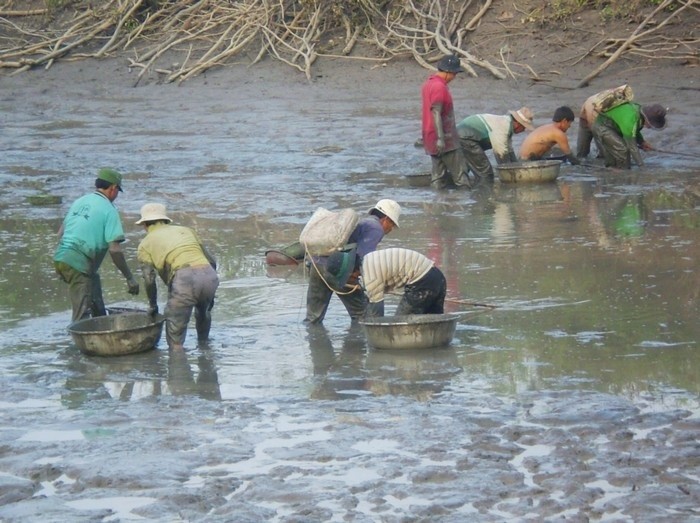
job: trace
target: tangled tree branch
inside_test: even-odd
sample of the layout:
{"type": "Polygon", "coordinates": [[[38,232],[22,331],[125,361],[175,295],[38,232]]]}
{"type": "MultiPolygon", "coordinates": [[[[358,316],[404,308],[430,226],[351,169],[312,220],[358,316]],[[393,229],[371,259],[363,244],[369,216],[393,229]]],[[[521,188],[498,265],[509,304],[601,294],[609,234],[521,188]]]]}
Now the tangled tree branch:
{"type": "MultiPolygon", "coordinates": [[[[129,53],[129,66],[139,71],[134,85],[149,73],[157,73],[161,82],[182,82],[215,67],[224,66],[241,56],[252,65],[268,56],[299,70],[310,80],[318,56],[388,61],[409,56],[426,69],[434,69],[433,63],[444,54],[457,54],[469,75],[477,76],[480,69],[499,79],[516,76],[502,52],[497,53],[498,66],[470,52],[482,21],[492,12],[494,0],[346,0],[339,2],[330,0],[65,0],[67,7],[59,11],[48,9],[42,0],[17,0],[19,9],[13,9],[13,0],[8,0],[0,10],[0,67],[16,73],[41,66],[48,68],[57,61],[117,56],[129,53]]],[[[643,56],[698,59],[698,39],[693,35],[683,39],[663,39],[662,28],[686,9],[698,10],[698,0],[664,0],[627,40],[610,37],[601,41],[585,54],[589,57],[602,57],[608,59],[580,84],[585,84],[624,54],[643,56]],[[661,13],[669,14],[665,20],[652,27],[652,18],[661,13]]],[[[538,74],[524,63],[534,79],[538,74]]]]}
{"type": "Polygon", "coordinates": [[[653,12],[646,17],[643,21],[635,30],[629,38],[625,40],[613,54],[602,64],[582,80],[577,87],[584,87],[588,85],[592,79],[597,76],[614,62],[634,44],[638,40],[655,32],[670,22],[670,20],[678,16],[681,12],[690,7],[696,7],[698,1],[694,0],[679,1],[677,0],[664,0],[653,12]],[[665,19],[661,23],[650,29],[643,31],[655,16],[674,3],[681,4],[680,8],[674,11],[665,19]]]}

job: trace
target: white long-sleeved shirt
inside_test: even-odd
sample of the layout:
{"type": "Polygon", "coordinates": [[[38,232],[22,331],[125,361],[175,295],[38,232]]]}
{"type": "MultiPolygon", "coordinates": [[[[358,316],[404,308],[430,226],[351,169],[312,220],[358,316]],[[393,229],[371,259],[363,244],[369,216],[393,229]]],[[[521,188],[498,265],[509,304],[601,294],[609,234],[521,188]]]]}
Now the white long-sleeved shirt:
{"type": "Polygon", "coordinates": [[[383,301],[385,293],[405,286],[414,283],[424,277],[434,265],[433,261],[418,252],[403,248],[389,248],[375,251],[368,254],[364,257],[361,268],[361,274],[362,284],[370,303],[377,303],[383,301]]]}

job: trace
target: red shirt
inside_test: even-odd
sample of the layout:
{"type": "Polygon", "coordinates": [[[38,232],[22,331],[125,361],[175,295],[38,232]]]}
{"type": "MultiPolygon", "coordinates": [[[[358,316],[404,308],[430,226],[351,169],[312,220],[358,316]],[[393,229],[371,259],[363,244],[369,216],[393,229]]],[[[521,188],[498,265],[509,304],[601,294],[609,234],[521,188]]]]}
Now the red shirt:
{"type": "Polygon", "coordinates": [[[444,153],[459,148],[459,139],[456,127],[452,97],[445,80],[436,74],[429,77],[422,86],[422,135],[424,148],[427,154],[432,155],[437,154],[436,142],[438,137],[431,112],[431,108],[437,104],[442,104],[441,116],[442,120],[445,142],[444,153]]]}

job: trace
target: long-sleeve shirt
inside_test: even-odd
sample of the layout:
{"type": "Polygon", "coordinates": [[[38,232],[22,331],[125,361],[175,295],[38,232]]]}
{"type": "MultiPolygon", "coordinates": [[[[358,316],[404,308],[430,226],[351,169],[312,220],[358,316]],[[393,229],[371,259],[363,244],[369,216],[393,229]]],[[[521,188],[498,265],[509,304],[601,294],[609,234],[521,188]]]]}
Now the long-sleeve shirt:
{"type": "Polygon", "coordinates": [[[476,139],[483,150],[487,150],[492,149],[498,163],[513,162],[518,161],[512,146],[512,137],[514,133],[513,124],[513,119],[511,115],[476,114],[468,117],[464,119],[457,124],[457,128],[460,138],[476,139]]]}
{"type": "Polygon", "coordinates": [[[432,108],[436,105],[441,105],[441,118],[445,143],[444,152],[456,150],[459,146],[459,137],[457,132],[454,111],[453,100],[446,81],[438,75],[431,75],[423,84],[421,93],[422,99],[422,134],[424,149],[428,155],[438,155],[437,146],[438,134],[432,114],[432,108]]]}
{"type": "MultiPolygon", "coordinates": [[[[347,241],[347,244],[356,244],[357,248],[356,253],[360,261],[366,254],[375,250],[385,235],[384,230],[378,217],[374,215],[367,215],[360,219],[347,241]]],[[[326,266],[328,260],[328,256],[314,256],[314,263],[318,266],[326,266]]]]}
{"type": "Polygon", "coordinates": [[[422,254],[415,251],[403,248],[389,248],[375,251],[368,254],[364,257],[361,268],[362,285],[368,297],[370,303],[377,303],[383,301],[385,293],[401,288],[418,281],[426,275],[434,265],[434,262],[422,254]]]}

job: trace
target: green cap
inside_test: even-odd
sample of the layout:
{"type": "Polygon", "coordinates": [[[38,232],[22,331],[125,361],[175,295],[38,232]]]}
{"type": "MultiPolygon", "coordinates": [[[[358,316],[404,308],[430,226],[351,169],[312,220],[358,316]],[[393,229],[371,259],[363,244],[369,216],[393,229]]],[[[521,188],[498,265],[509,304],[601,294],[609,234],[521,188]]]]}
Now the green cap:
{"type": "Polygon", "coordinates": [[[122,181],[122,175],[117,171],[113,169],[109,168],[103,168],[98,171],[97,178],[105,181],[111,184],[117,185],[120,192],[123,192],[121,187],[122,181]]]}

